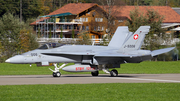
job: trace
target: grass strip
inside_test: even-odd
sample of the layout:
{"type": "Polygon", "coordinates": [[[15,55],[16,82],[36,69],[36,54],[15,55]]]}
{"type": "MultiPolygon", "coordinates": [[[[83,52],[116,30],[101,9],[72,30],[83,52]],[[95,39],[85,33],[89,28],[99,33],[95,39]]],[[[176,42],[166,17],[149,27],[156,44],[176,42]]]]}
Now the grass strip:
{"type": "MultiPolygon", "coordinates": [[[[146,61],[145,62],[137,63],[133,63],[121,64],[121,68],[117,68],[118,72],[121,74],[159,74],[176,73],[180,73],[180,62],[178,61],[172,61],[166,62],[160,61],[156,62],[146,61]]],[[[29,65],[30,64],[15,64],[1,63],[0,66],[0,75],[47,75],[52,74],[52,70],[51,72],[48,68],[50,68],[54,69],[54,67],[53,66],[43,67],[37,67],[34,63],[31,68],[29,65]]],[[[60,70],[62,74],[90,74],[89,72],[73,73],[71,73],[60,70]]],[[[71,65],[73,64],[68,64],[71,65]]],[[[99,72],[102,73],[104,72],[99,72]]]]}
{"type": "Polygon", "coordinates": [[[178,83],[115,83],[111,84],[76,84],[56,85],[18,85],[4,86],[0,86],[1,91],[0,93],[0,97],[1,101],[52,101],[58,101],[56,100],[63,101],[122,101],[173,101],[179,101],[180,97],[179,95],[180,93],[180,84],[178,83]]]}

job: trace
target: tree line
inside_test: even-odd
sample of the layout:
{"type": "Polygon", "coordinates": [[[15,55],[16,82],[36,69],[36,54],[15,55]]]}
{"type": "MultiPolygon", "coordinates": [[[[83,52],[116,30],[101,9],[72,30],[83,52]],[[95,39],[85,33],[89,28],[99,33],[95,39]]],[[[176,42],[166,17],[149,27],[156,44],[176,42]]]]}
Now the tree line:
{"type": "MultiPolygon", "coordinates": [[[[11,13],[14,15],[22,16],[23,20],[25,21],[29,19],[30,18],[37,18],[37,17],[42,15],[46,15],[55,10],[58,9],[64,5],[68,4],[69,3],[74,3],[78,2],[87,3],[96,3],[100,5],[102,5],[102,2],[110,2],[115,1],[113,0],[0,0],[0,17],[1,17],[7,12],[11,13]],[[22,9],[22,14],[20,13],[21,11],[22,9]]],[[[143,6],[141,5],[152,6],[167,6],[176,7],[180,7],[180,0],[115,0],[116,1],[116,4],[114,5],[120,5],[118,4],[125,5],[136,5],[143,6]]]]}

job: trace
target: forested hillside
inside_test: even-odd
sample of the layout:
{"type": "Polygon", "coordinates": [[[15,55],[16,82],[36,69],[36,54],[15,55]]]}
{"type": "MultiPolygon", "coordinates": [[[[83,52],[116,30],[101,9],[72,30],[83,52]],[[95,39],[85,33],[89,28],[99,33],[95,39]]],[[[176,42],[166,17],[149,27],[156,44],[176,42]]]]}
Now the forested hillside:
{"type": "MultiPolygon", "coordinates": [[[[53,11],[59,8],[68,3],[80,2],[85,3],[96,3],[100,5],[102,5],[102,3],[106,3],[110,0],[0,0],[0,17],[7,12],[9,12],[15,15],[22,15],[22,19],[25,21],[30,18],[35,18],[41,15],[45,15],[48,14],[53,11]],[[21,12],[22,10],[22,14],[21,12]]],[[[180,0],[115,0],[118,2],[123,5],[138,5],[155,6],[164,6],[179,7],[180,5],[180,0]]]]}

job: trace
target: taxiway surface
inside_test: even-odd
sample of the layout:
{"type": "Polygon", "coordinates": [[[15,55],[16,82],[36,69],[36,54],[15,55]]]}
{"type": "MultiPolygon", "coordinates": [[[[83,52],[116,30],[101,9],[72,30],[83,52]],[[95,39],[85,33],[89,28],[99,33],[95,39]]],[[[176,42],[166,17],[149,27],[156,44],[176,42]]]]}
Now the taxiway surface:
{"type": "Polygon", "coordinates": [[[172,83],[180,83],[180,74],[119,74],[119,76],[117,77],[111,77],[107,74],[101,74],[97,77],[93,77],[89,74],[77,74],[75,75],[62,75],[61,77],[57,77],[55,78],[51,76],[53,75],[22,75],[4,76],[0,76],[0,85],[21,85],[38,84],[82,84],[99,83],[146,83],[155,82],[172,83]]]}

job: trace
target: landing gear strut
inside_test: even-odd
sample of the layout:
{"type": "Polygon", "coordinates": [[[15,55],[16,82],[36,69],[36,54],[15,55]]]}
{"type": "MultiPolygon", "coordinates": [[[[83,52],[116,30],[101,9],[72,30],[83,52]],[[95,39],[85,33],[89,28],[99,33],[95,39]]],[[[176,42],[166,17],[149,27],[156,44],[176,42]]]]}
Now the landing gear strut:
{"type": "Polygon", "coordinates": [[[53,71],[50,67],[49,69],[53,72],[52,76],[53,74],[53,77],[60,77],[61,76],[61,72],[60,74],[59,69],[63,68],[66,64],[67,63],[65,63],[58,68],[57,63],[55,63],[53,64],[55,68],[54,69],[53,71]]]}
{"type": "Polygon", "coordinates": [[[104,72],[108,74],[110,74],[111,77],[117,77],[118,75],[118,71],[115,69],[114,69],[110,71],[108,71],[110,70],[106,68],[104,64],[103,66],[103,70],[102,68],[103,72],[104,72]]]}

